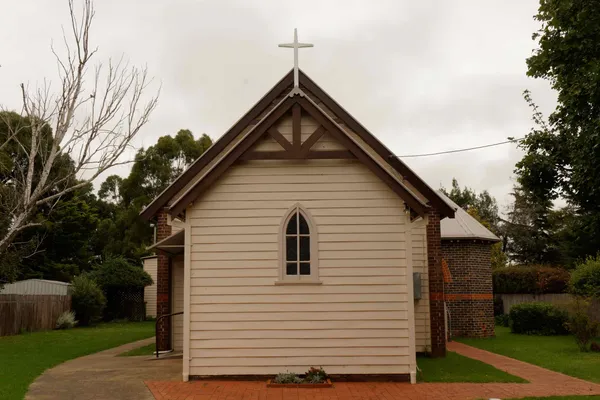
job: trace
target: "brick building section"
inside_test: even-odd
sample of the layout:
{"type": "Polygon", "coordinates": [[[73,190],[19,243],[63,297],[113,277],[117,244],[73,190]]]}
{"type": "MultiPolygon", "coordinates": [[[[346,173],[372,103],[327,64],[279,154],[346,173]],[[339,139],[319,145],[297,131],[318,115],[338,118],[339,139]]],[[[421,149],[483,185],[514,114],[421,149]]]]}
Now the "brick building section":
{"type": "Polygon", "coordinates": [[[448,266],[451,276],[451,282],[445,282],[445,300],[450,313],[449,328],[452,336],[473,337],[490,337],[494,335],[493,293],[492,289],[491,254],[491,242],[476,240],[442,240],[441,245],[442,255],[448,266]]]}
{"type": "Polygon", "coordinates": [[[437,211],[431,210],[428,215],[428,221],[426,229],[427,239],[428,277],[429,281],[430,303],[431,347],[431,355],[434,357],[444,357],[446,353],[445,319],[444,302],[444,280],[441,259],[442,261],[440,227],[440,217],[437,211]]]}
{"type": "MultiPolygon", "coordinates": [[[[159,250],[157,253],[157,280],[156,284],[157,290],[157,318],[163,315],[170,313],[170,259],[166,253],[159,250]]],[[[158,351],[171,350],[170,341],[170,318],[163,318],[158,325],[158,351]]],[[[171,227],[168,223],[168,219],[166,210],[161,210],[157,215],[157,227],[156,238],[157,242],[171,235],[171,227]]]]}

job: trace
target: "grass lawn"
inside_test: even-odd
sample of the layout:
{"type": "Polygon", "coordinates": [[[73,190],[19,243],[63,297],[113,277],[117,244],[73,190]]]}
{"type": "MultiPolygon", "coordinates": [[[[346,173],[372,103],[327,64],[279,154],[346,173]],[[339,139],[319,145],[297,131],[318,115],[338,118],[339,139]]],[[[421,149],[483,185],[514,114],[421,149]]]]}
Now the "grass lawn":
{"type": "Polygon", "coordinates": [[[474,359],[468,358],[454,352],[447,352],[446,358],[439,358],[417,357],[417,363],[422,372],[418,376],[417,380],[421,382],[472,382],[476,383],[495,382],[510,382],[523,383],[528,381],[521,378],[497,369],[490,365],[474,359]]]}
{"type": "Polygon", "coordinates": [[[119,354],[119,356],[149,356],[154,355],[155,349],[155,343],[154,343],[147,345],[119,354]]]}
{"type": "Polygon", "coordinates": [[[480,339],[470,339],[462,338],[456,340],[466,344],[533,364],[552,370],[593,382],[600,383],[600,353],[589,352],[585,353],[579,351],[573,336],[535,336],[512,334],[509,328],[503,327],[496,327],[496,338],[480,339]]]}
{"type": "Polygon", "coordinates": [[[0,399],[7,400],[22,399],[33,380],[47,369],[68,360],[153,336],[154,332],[154,322],[121,323],[108,323],[89,328],[77,328],[69,330],[36,332],[13,336],[0,337],[0,399]]]}

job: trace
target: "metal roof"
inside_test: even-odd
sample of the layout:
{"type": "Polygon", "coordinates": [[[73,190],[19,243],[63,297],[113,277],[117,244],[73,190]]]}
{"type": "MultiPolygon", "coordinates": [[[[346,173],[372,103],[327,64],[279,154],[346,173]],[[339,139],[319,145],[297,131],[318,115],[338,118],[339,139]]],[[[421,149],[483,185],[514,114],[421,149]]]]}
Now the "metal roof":
{"type": "Polygon", "coordinates": [[[440,195],[455,211],[455,215],[453,219],[445,218],[440,221],[441,239],[468,239],[485,240],[495,242],[500,241],[500,239],[479,222],[440,191],[440,195]]]}
{"type": "Polygon", "coordinates": [[[28,279],[4,285],[4,287],[0,290],[0,294],[38,295],[67,295],[69,292],[70,283],[58,281],[39,279],[28,279]]]}

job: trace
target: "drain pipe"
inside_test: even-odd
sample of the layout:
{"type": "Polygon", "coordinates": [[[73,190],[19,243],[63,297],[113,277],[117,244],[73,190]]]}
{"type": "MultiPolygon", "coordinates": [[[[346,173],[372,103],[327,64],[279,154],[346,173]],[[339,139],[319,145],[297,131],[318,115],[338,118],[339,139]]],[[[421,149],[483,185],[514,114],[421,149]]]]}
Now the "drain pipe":
{"type": "Polygon", "coordinates": [[[446,313],[446,328],[447,340],[448,342],[452,342],[451,325],[451,314],[446,302],[444,302],[444,306],[446,313]]]}

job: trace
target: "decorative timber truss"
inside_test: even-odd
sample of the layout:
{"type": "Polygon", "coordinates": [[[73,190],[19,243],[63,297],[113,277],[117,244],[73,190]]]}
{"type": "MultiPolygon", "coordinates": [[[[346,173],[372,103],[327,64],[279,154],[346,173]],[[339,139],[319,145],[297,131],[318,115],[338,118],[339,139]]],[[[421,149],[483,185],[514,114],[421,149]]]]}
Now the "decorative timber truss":
{"type": "MultiPolygon", "coordinates": [[[[284,150],[282,151],[248,151],[239,158],[242,160],[283,160],[306,159],[356,159],[353,153],[347,150],[327,150],[315,151],[311,150],[318,140],[328,132],[322,124],[303,142],[301,140],[301,128],[300,124],[303,110],[301,105],[297,103],[292,106],[292,143],[274,126],[267,129],[267,134],[277,142],[284,150]]],[[[335,132],[330,132],[331,135],[335,137],[335,132]]]]}

